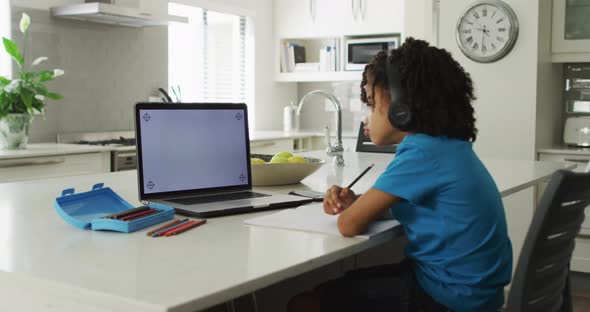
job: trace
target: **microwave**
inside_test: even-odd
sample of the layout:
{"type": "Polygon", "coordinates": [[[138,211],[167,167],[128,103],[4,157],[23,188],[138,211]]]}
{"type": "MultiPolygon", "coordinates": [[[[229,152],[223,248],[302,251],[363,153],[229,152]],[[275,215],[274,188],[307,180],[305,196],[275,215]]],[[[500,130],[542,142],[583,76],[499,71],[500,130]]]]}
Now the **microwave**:
{"type": "Polygon", "coordinates": [[[391,50],[399,47],[399,37],[372,37],[374,38],[351,39],[345,40],[345,70],[350,71],[364,70],[366,64],[368,64],[378,52],[391,50]]]}

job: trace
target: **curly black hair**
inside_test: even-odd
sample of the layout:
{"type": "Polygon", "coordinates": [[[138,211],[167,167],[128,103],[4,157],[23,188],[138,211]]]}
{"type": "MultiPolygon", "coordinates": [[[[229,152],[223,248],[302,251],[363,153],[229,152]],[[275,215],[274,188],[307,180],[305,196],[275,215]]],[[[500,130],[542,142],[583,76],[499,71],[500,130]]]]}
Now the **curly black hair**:
{"type": "Polygon", "coordinates": [[[459,63],[454,60],[446,50],[430,46],[426,41],[418,40],[408,37],[400,48],[391,50],[389,54],[384,51],[379,52],[365,68],[362,76],[361,89],[361,101],[370,106],[374,105],[367,97],[364,87],[367,83],[367,76],[373,78],[373,95],[376,86],[387,90],[389,85],[386,70],[386,62],[392,63],[397,61],[399,65],[401,84],[405,99],[410,109],[412,117],[410,123],[402,130],[418,133],[422,133],[433,136],[444,136],[469,141],[475,141],[477,133],[473,108],[471,102],[475,100],[472,83],[470,76],[459,63]]]}

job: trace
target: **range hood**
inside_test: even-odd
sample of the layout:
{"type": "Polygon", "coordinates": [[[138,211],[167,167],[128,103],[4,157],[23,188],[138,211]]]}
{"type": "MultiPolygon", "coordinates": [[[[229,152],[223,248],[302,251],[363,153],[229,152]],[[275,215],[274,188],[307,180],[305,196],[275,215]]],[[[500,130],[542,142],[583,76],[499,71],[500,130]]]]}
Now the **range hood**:
{"type": "Polygon", "coordinates": [[[51,8],[51,13],[53,17],[79,20],[98,23],[135,27],[168,25],[171,22],[175,22],[188,23],[188,17],[175,16],[166,14],[157,15],[143,12],[138,8],[119,6],[106,3],[92,2],[90,3],[71,4],[51,8]]]}

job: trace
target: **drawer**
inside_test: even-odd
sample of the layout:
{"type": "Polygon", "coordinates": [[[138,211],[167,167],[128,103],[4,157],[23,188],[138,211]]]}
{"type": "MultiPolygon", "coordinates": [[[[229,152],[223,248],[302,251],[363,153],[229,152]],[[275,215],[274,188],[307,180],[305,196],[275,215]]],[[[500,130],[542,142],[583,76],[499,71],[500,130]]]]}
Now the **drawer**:
{"type": "Polygon", "coordinates": [[[95,153],[38,157],[31,157],[14,159],[0,160],[0,182],[6,182],[48,178],[75,175],[90,174],[110,171],[110,152],[105,153],[95,153]]]}
{"type": "Polygon", "coordinates": [[[276,154],[284,151],[289,152],[294,152],[294,144],[292,139],[280,139],[278,140],[270,140],[254,141],[250,142],[250,154],[276,154]]]}
{"type": "Polygon", "coordinates": [[[576,239],[576,245],[573,254],[571,262],[571,270],[574,271],[590,273],[590,237],[581,237],[576,239]]]}

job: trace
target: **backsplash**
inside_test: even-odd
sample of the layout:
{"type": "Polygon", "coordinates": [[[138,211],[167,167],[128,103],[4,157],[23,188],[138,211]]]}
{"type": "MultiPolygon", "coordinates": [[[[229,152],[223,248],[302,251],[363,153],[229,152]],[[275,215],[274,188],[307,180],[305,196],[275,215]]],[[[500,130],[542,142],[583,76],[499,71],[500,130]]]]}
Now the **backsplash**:
{"type": "MultiPolygon", "coordinates": [[[[360,82],[329,82],[313,83],[298,83],[298,99],[300,99],[309,92],[318,89],[323,89],[335,95],[342,105],[342,125],[343,131],[357,133],[360,123],[368,113],[368,109],[365,104],[360,102],[360,82]]],[[[331,104],[325,104],[327,99],[321,96],[313,96],[305,105],[302,109],[300,123],[301,121],[301,129],[313,131],[323,131],[325,125],[329,126],[333,135],[335,135],[336,124],[335,123],[336,118],[331,104]],[[330,111],[326,111],[328,107],[330,111]]]]}
{"type": "Polygon", "coordinates": [[[133,104],[139,101],[145,101],[151,94],[157,94],[157,87],[167,88],[168,79],[167,52],[167,40],[168,36],[166,27],[147,27],[143,28],[121,27],[57,19],[51,17],[49,11],[12,7],[12,37],[21,46],[22,35],[19,31],[18,22],[23,11],[30,15],[32,21],[28,38],[26,55],[27,63],[40,56],[46,56],[50,59],[39,66],[43,69],[62,68],[66,74],[47,84],[50,90],[64,95],[64,99],[57,101],[48,101],[46,115],[35,117],[30,130],[30,142],[54,142],[58,133],[64,132],[126,130],[133,130],[133,104]]]}

